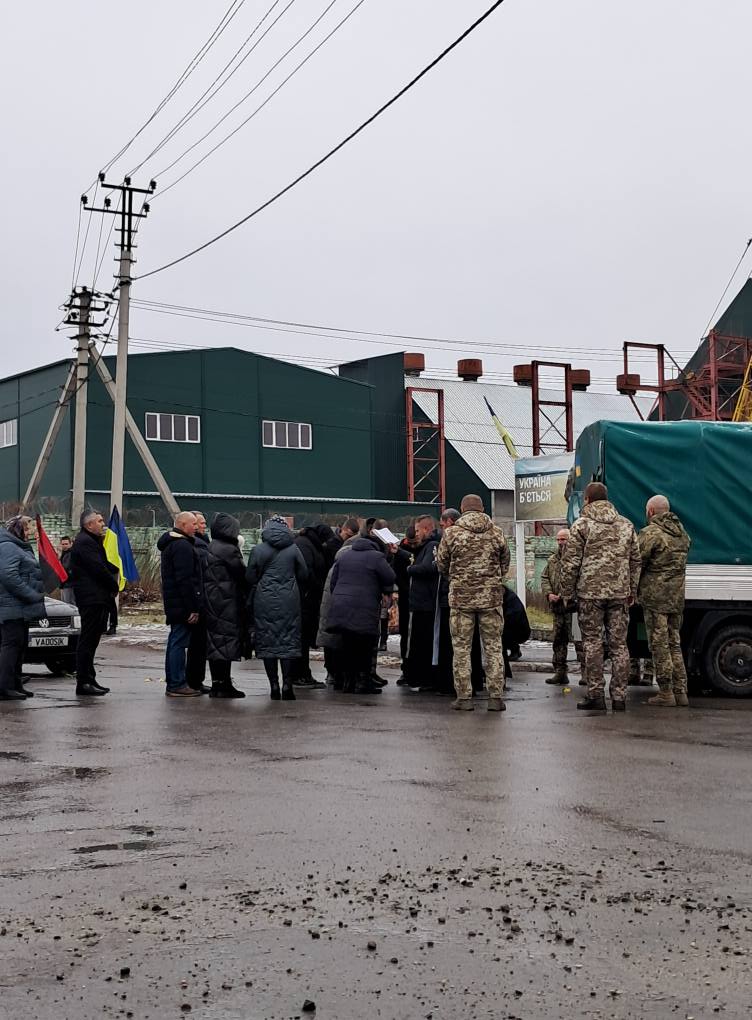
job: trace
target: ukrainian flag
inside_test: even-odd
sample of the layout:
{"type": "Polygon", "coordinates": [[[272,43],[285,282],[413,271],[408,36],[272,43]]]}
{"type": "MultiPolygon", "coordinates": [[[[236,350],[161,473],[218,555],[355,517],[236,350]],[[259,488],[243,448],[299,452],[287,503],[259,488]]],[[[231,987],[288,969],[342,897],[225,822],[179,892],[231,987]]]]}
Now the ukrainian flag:
{"type": "Polygon", "coordinates": [[[108,561],[116,567],[119,572],[118,583],[119,591],[123,590],[126,582],[123,570],[123,565],[118,546],[118,538],[116,533],[109,527],[105,529],[104,538],[104,547],[108,561]]]}
{"type": "Polygon", "coordinates": [[[494,412],[492,407],[486,397],[484,397],[485,402],[491,415],[494,424],[509,454],[513,459],[517,459],[519,455],[511,436],[494,412]]]}

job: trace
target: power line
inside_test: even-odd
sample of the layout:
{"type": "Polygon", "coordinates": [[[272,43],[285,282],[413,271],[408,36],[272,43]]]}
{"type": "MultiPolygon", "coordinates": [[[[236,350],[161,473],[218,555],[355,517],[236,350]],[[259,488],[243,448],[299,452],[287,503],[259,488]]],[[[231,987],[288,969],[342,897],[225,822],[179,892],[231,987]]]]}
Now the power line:
{"type": "Polygon", "coordinates": [[[254,44],[227,76],[221,81],[223,75],[250,41],[281,0],[275,0],[226,65],[222,69],[198,99],[152,150],[130,173],[133,174],[142,168],[145,163],[155,155],[191,120],[210,102],[235,74],[294,3],[297,0],[288,0],[287,4],[254,44]]]}
{"type": "Polygon", "coordinates": [[[153,121],[195,70],[229,25],[244,4],[246,0],[232,0],[230,5],[211,34],[209,38],[200,48],[183,71],[176,82],[142,125],[123,147],[105,164],[101,171],[107,172],[117,159],[121,158],[134,142],[153,121]]]}
{"type": "Polygon", "coordinates": [[[183,255],[155,269],[140,275],[134,279],[144,279],[166,270],[194,256],[222,239],[273,204],[319,168],[356,137],[409,91],[484,22],[505,0],[496,0],[493,4],[458,37],[401,89],[353,131],[306,170],[274,195],[248,214],[213,238],[183,255]]]}
{"type": "Polygon", "coordinates": [[[702,337],[706,336],[725,297],[744,259],[752,243],[752,237],[746,243],[744,248],[727,284],[711,315],[704,331],[702,337]]]}
{"type": "MultiPolygon", "coordinates": [[[[208,321],[308,336],[316,336],[336,340],[350,340],[354,342],[379,343],[371,337],[401,342],[390,346],[403,346],[403,341],[437,345],[430,349],[452,351],[457,348],[468,347],[475,349],[492,348],[489,354],[503,351],[531,353],[537,350],[546,355],[585,357],[595,360],[613,360],[621,357],[621,352],[594,352],[589,348],[580,348],[507,343],[491,340],[476,339],[472,340],[401,333],[391,333],[307,323],[290,320],[281,320],[134,298],[133,305],[141,310],[201,321],[208,321]],[[341,337],[334,335],[339,333],[346,334],[341,337]],[[282,330],[276,327],[291,327],[282,330]]],[[[636,355],[637,360],[648,359],[649,354],[636,355]]]]}
{"type": "MultiPolygon", "coordinates": [[[[359,0],[355,5],[312,50],[283,80],[255,110],[181,175],[160,191],[160,198],[196,169],[252,120],[335,34],[355,13],[366,0],[359,0]]],[[[226,113],[202,136],[156,176],[160,177],[167,172],[207,138],[241,105],[251,96],[286,58],[310,33],[320,22],[338,0],[333,0],[320,16],[272,66],[260,80],[226,113]]]]}

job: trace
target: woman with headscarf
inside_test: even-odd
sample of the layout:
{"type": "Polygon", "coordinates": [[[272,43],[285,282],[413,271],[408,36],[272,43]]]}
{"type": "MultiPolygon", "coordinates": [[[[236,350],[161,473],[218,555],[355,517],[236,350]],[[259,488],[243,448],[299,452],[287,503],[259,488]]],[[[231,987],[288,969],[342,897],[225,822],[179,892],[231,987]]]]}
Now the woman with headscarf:
{"type": "Polygon", "coordinates": [[[207,643],[207,657],[212,683],[209,696],[213,698],[244,698],[245,694],[233,686],[231,677],[232,661],[240,661],[242,654],[242,638],[245,626],[244,616],[247,590],[245,565],[239,543],[240,525],[238,520],[229,514],[217,513],[211,521],[211,540],[208,545],[203,571],[207,643]]]}
{"type": "Polygon", "coordinates": [[[253,549],[250,556],[246,577],[249,590],[248,602],[256,657],[262,660],[269,680],[272,700],[296,700],[292,685],[292,663],[300,658],[302,647],[302,620],[301,591],[308,578],[308,571],[302,553],[295,543],[295,536],[282,517],[274,516],[267,523],[262,532],[262,542],[253,549]],[[280,663],[282,675],[282,690],[280,694],[279,677],[280,663]]]}
{"type": "Polygon", "coordinates": [[[331,543],[334,536],[332,528],[328,524],[321,523],[302,529],[294,540],[302,555],[308,571],[308,580],[302,591],[302,644],[301,655],[293,667],[293,682],[297,685],[312,688],[325,688],[325,683],[315,680],[311,672],[309,660],[310,649],[316,647],[321,603],[325,584],[329,570],[333,563],[335,551],[331,543]]]}
{"type": "Polygon", "coordinates": [[[8,521],[5,528],[0,528],[0,701],[24,700],[34,693],[25,689],[22,680],[23,661],[28,642],[29,623],[46,616],[42,574],[30,543],[33,525],[31,518],[24,516],[15,516],[8,521]]]}

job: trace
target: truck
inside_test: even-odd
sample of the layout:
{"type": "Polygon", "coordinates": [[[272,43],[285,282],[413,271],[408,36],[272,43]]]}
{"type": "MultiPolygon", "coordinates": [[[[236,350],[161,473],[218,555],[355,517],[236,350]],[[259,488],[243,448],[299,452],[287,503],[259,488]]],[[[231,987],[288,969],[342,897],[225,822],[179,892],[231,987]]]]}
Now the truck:
{"type": "MultiPolygon", "coordinates": [[[[666,495],[691,538],[686,580],[686,599],[681,638],[691,686],[697,689],[709,686],[735,697],[752,696],[752,423],[691,420],[668,422],[625,422],[599,421],[585,428],[577,441],[570,483],[569,520],[579,517],[585,486],[593,480],[606,484],[611,503],[640,530],[645,524],[645,505],[652,494],[666,495]]],[[[630,655],[649,657],[641,610],[636,606],[630,621],[630,655]]]]}

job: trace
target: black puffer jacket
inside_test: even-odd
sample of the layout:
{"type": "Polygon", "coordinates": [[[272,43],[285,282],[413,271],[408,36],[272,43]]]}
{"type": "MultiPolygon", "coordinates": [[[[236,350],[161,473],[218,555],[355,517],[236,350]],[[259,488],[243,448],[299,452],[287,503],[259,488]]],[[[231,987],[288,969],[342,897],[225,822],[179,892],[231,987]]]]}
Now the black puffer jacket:
{"type": "Polygon", "coordinates": [[[408,573],[408,569],[411,565],[413,561],[413,557],[414,547],[408,543],[403,539],[393,557],[392,566],[396,576],[396,584],[400,602],[407,606],[409,601],[410,579],[408,573]]]}
{"type": "Polygon", "coordinates": [[[82,529],[74,540],[71,552],[70,565],[75,601],[79,608],[98,606],[109,606],[118,593],[118,569],[107,560],[102,538],[82,529]]]}
{"type": "Polygon", "coordinates": [[[44,589],[41,571],[30,544],[3,528],[0,531],[0,623],[12,620],[34,621],[45,617],[44,589]]]}
{"type": "Polygon", "coordinates": [[[190,615],[200,612],[202,608],[203,590],[202,575],[199,558],[196,552],[194,539],[176,530],[171,530],[162,535],[156,544],[161,554],[161,568],[162,592],[166,622],[170,624],[186,623],[190,615]]]}
{"type": "Polygon", "coordinates": [[[512,589],[505,585],[503,593],[503,613],[504,617],[503,640],[504,647],[508,649],[528,641],[532,633],[525,608],[518,596],[512,589]]]}
{"type": "Polygon", "coordinates": [[[327,618],[327,630],[335,632],[345,632],[376,637],[378,635],[382,594],[392,592],[395,576],[376,538],[357,538],[352,545],[351,551],[338,557],[332,570],[330,583],[331,597],[327,618]]]}
{"type": "Polygon", "coordinates": [[[328,546],[334,534],[332,528],[325,524],[320,524],[310,527],[304,528],[294,540],[304,559],[308,573],[308,579],[302,591],[302,606],[303,640],[311,647],[315,647],[319,623],[320,607],[327,575],[333,561],[336,550],[328,546]]]}
{"type": "Polygon", "coordinates": [[[194,537],[194,545],[202,572],[206,569],[208,558],[208,554],[210,538],[197,532],[194,537]]]}
{"type": "Polygon", "coordinates": [[[441,532],[436,528],[416,549],[414,555],[414,562],[407,570],[410,580],[410,589],[409,600],[410,610],[416,612],[435,612],[440,578],[436,561],[436,550],[441,540],[441,532]]]}
{"type": "Polygon", "coordinates": [[[258,658],[294,659],[300,657],[302,650],[302,623],[301,590],[307,581],[308,573],[305,561],[292,532],[282,521],[268,522],[262,533],[262,543],[254,547],[251,553],[246,577],[250,591],[249,603],[255,636],[255,653],[258,658]]]}
{"type": "Polygon", "coordinates": [[[204,587],[204,602],[207,633],[207,660],[237,661],[241,658],[242,638],[245,625],[244,616],[247,591],[246,568],[238,543],[240,525],[237,519],[225,513],[217,513],[211,522],[211,541],[207,547],[206,563],[203,571],[204,587]]]}

